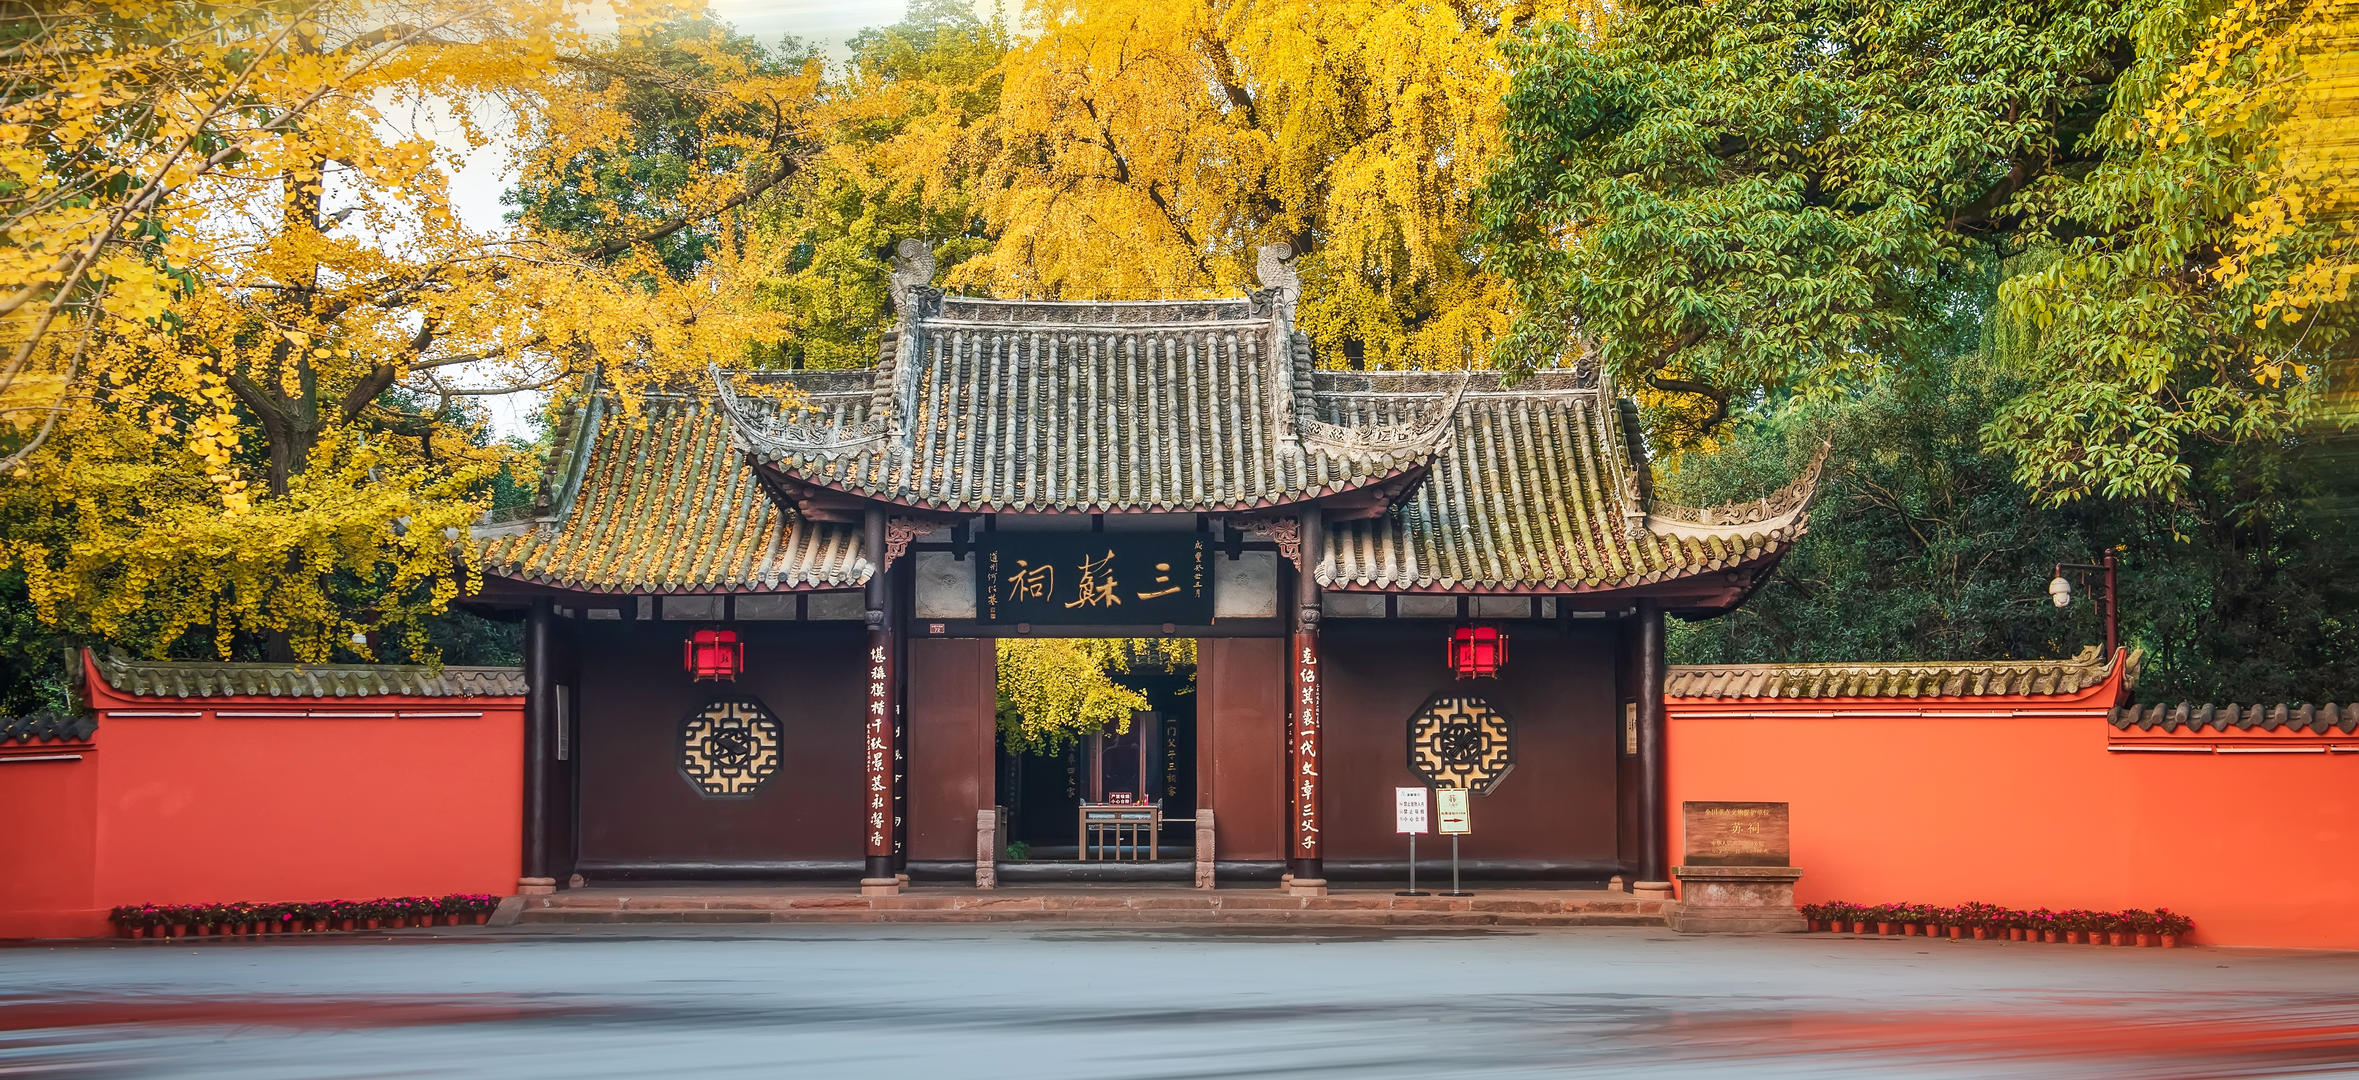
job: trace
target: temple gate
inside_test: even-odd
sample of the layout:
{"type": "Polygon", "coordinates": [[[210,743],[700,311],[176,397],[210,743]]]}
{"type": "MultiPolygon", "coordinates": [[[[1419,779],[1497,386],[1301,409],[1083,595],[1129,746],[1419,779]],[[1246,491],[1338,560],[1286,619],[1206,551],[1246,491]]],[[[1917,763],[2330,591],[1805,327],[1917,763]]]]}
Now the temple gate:
{"type": "Polygon", "coordinates": [[[1723,613],[1748,594],[1803,529],[1817,469],[1757,503],[1697,511],[1656,501],[1628,403],[1594,370],[1543,371],[1513,384],[1490,372],[1326,372],[1292,319],[1300,287],[1281,251],[1264,259],[1261,287],[1231,298],[1111,302],[1019,301],[944,295],[923,246],[904,243],[892,287],[897,316],[873,369],[829,372],[727,372],[625,408],[595,393],[569,414],[531,514],[481,529],[481,603],[528,619],[525,885],[542,890],[576,872],[592,878],[823,877],[886,893],[912,880],[975,880],[986,817],[1005,801],[995,760],[994,639],[1010,636],[1185,637],[1198,639],[1193,802],[1215,812],[1221,877],[1319,891],[1328,880],[1398,875],[1389,794],[1399,784],[1469,786],[1483,824],[1464,846],[1473,874],[1498,878],[1664,881],[1663,617],[1723,613]]]}

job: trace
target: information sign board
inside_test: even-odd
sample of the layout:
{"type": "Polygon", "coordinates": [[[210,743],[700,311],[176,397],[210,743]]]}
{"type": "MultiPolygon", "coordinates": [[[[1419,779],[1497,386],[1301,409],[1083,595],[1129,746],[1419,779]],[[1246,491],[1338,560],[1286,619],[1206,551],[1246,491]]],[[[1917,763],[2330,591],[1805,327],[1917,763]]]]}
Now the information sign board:
{"type": "Polygon", "coordinates": [[[1397,833],[1414,835],[1428,833],[1429,827],[1427,789],[1423,787],[1398,787],[1396,791],[1396,829],[1397,833]]]}
{"type": "Polygon", "coordinates": [[[1470,794],[1467,790],[1444,788],[1437,792],[1438,833],[1445,835],[1470,834],[1470,794]]]}
{"type": "Polygon", "coordinates": [[[1790,865],[1789,805],[1782,802],[1711,802],[1691,801],[1682,803],[1686,853],[1685,864],[1693,866],[1754,866],[1785,867],[1790,865]]]}

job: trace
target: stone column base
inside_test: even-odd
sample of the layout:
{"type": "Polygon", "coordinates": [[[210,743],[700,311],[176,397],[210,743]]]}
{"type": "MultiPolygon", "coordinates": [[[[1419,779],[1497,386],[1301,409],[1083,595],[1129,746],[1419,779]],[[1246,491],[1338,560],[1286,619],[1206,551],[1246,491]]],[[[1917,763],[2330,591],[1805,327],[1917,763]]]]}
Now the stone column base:
{"type": "Polygon", "coordinates": [[[978,810],[977,825],[977,855],[975,877],[975,887],[979,890],[996,889],[996,860],[1000,850],[997,845],[998,829],[998,816],[995,809],[978,810]]]}
{"type": "Polygon", "coordinates": [[[1290,878],[1286,887],[1289,895],[1310,897],[1327,895],[1327,883],[1326,879],[1310,878],[1290,878]]]}
{"type": "Polygon", "coordinates": [[[523,895],[550,895],[556,891],[556,880],[550,877],[519,877],[518,882],[518,894],[523,895]]]}
{"type": "Polygon", "coordinates": [[[1671,881],[1635,881],[1630,884],[1633,895],[1642,900],[1671,900],[1673,888],[1671,881]]]}
{"type": "Polygon", "coordinates": [[[1683,933],[1776,933],[1805,931],[1808,925],[1794,904],[1794,882],[1803,874],[1800,869],[1783,867],[1702,866],[1673,868],[1683,888],[1684,901],[1666,909],[1666,921],[1672,930],[1683,933]]]}
{"type": "Polygon", "coordinates": [[[860,880],[860,896],[896,896],[901,890],[901,880],[897,877],[865,878],[860,880]]]}
{"type": "Polygon", "coordinates": [[[1194,887],[1201,889],[1211,889],[1215,887],[1215,838],[1214,811],[1207,808],[1199,808],[1196,815],[1195,832],[1195,846],[1194,887]]]}

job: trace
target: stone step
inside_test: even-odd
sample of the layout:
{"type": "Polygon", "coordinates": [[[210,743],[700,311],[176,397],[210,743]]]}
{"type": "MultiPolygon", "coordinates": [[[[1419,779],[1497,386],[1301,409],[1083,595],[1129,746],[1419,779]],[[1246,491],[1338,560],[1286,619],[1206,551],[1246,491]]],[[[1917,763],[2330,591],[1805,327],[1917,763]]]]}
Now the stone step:
{"type": "Polygon", "coordinates": [[[917,892],[888,897],[858,897],[836,892],[696,892],[595,889],[526,898],[516,921],[530,925],[653,923],[859,922],[1075,922],[1447,926],[1665,926],[1665,909],[1661,901],[1526,893],[1464,898],[1407,898],[1374,893],[1299,898],[1271,892],[1200,894],[1188,892],[1015,895],[975,892],[946,895],[917,892]]]}

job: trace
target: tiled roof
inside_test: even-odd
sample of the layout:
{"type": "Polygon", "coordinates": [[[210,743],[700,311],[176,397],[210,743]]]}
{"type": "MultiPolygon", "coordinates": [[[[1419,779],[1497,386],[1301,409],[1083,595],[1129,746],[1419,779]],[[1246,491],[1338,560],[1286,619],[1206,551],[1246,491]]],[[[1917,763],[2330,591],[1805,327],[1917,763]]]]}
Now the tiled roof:
{"type": "MultiPolygon", "coordinates": [[[[789,519],[769,499],[731,441],[728,426],[711,400],[668,396],[648,398],[638,418],[614,415],[603,396],[591,402],[585,463],[565,513],[486,540],[481,559],[486,573],[574,590],[598,592],[715,592],[856,586],[869,574],[857,528],[789,519]]],[[[804,375],[813,401],[834,401],[846,386],[865,397],[867,372],[804,375]]]]}
{"type": "Polygon", "coordinates": [[[96,717],[88,714],[76,715],[39,714],[25,717],[0,716],[0,744],[12,742],[87,742],[92,738],[97,724],[96,717]]]}
{"type": "Polygon", "coordinates": [[[868,395],[836,395],[784,413],[734,396],[727,376],[717,380],[744,446],[791,481],[897,505],[948,512],[1175,512],[1252,509],[1290,503],[1379,484],[1425,466],[1436,449],[1446,397],[1377,423],[1313,418],[1307,392],[1310,345],[1259,299],[1089,303],[937,298],[924,316],[903,319],[895,351],[868,395]]]}
{"type": "Polygon", "coordinates": [[[378,695],[428,697],[516,696],[525,693],[524,676],[519,668],[445,666],[438,670],[420,666],[133,661],[116,655],[95,659],[95,669],[108,687],[120,693],[137,696],[188,698],[247,696],[332,698],[378,695]]]}
{"type": "MultiPolygon", "coordinates": [[[[2091,646],[2070,660],[1913,663],[1821,664],[1675,665],[1667,671],[1666,697],[1693,699],[1939,698],[1943,697],[2073,695],[2106,681],[2113,667],[2100,658],[2100,650],[2091,646]]],[[[2128,682],[2135,682],[2139,654],[2127,653],[2128,682]]]]}
{"type": "Polygon", "coordinates": [[[1100,303],[958,299],[926,287],[921,258],[893,280],[901,315],[874,369],[835,372],[715,373],[711,393],[658,396],[627,420],[601,395],[566,423],[565,450],[530,521],[479,531],[487,574],[569,590],[639,593],[851,588],[869,576],[854,519],[875,503],[911,508],[930,521],[980,513],[1237,512],[1322,500],[1332,522],[1316,576],[1331,588],[1387,591],[1566,592],[1614,590],[1743,569],[1682,596],[1694,608],[1723,607],[1804,531],[1818,468],[1759,502],[1698,511],[1654,502],[1627,407],[1600,376],[1584,371],[1543,372],[1510,386],[1492,372],[1317,373],[1307,338],[1291,330],[1293,279],[1265,264],[1263,289],[1233,300],[1100,303]]]}
{"type": "Polygon", "coordinates": [[[2112,726],[2123,731],[2174,733],[2278,731],[2350,735],[2359,732],[2359,704],[2300,704],[2254,705],[2177,703],[2117,707],[2110,715],[2112,726]]]}
{"type": "Polygon", "coordinates": [[[1329,588],[1380,590],[1591,590],[1627,587],[1726,568],[1776,554],[1805,530],[1806,517],[1798,500],[1784,516],[1717,527],[1664,528],[1648,515],[1621,409],[1594,377],[1574,372],[1542,372],[1509,386],[1494,374],[1318,372],[1311,387],[1321,417],[1356,425],[1396,421],[1466,388],[1454,409],[1448,444],[1425,481],[1390,516],[1332,524],[1318,579],[1329,588]]]}

